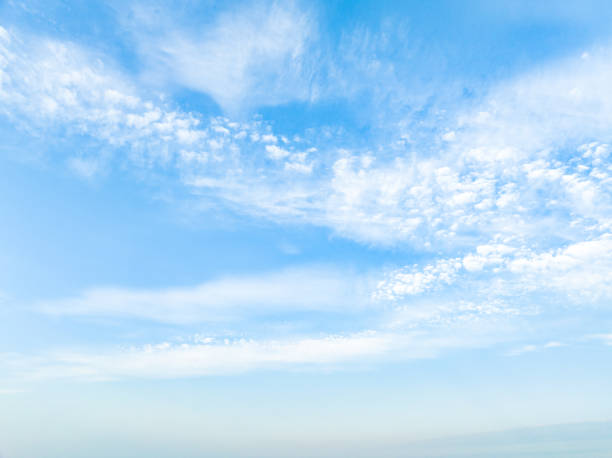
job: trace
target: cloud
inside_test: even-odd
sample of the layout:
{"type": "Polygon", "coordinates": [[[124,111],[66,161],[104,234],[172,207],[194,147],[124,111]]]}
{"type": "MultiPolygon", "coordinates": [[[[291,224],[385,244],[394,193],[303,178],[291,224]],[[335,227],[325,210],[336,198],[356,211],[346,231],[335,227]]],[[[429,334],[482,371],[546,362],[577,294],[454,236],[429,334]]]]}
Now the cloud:
{"type": "MultiPolygon", "coordinates": [[[[522,237],[538,244],[537,235],[546,232],[552,220],[567,227],[561,237],[584,237],[588,232],[598,235],[610,227],[611,199],[609,158],[610,122],[612,115],[612,97],[608,83],[612,68],[609,50],[595,52],[587,61],[578,57],[555,62],[494,86],[475,108],[452,107],[456,121],[438,127],[453,132],[452,142],[440,144],[438,152],[430,153],[407,152],[391,145],[376,145],[381,153],[354,154],[334,161],[328,215],[337,231],[348,237],[380,243],[401,243],[406,241],[414,245],[433,244],[454,247],[491,240],[497,236],[522,237]]],[[[408,137],[419,133],[409,132],[408,137]]]]}
{"type": "Polygon", "coordinates": [[[549,349],[553,348],[557,348],[566,346],[568,345],[558,341],[551,341],[544,344],[538,344],[540,345],[532,344],[524,345],[520,347],[510,350],[507,354],[507,356],[518,356],[526,353],[530,353],[549,349]]]}
{"type": "Polygon", "coordinates": [[[0,389],[0,396],[3,395],[12,395],[19,394],[24,392],[24,390],[16,389],[0,389]]]}
{"type": "Polygon", "coordinates": [[[388,274],[387,278],[379,283],[374,294],[376,298],[392,299],[409,295],[414,295],[452,284],[456,280],[457,274],[461,267],[460,259],[451,259],[447,260],[440,260],[433,264],[428,265],[421,269],[416,266],[396,270],[388,274]]]}
{"type": "Polygon", "coordinates": [[[140,290],[116,288],[98,288],[87,290],[75,297],[40,302],[33,305],[34,309],[54,315],[131,317],[169,323],[195,323],[208,321],[245,319],[249,317],[274,313],[279,315],[301,311],[334,312],[342,311],[356,316],[370,305],[368,298],[368,278],[326,267],[307,267],[262,274],[220,278],[193,287],[171,288],[154,290],[140,290]]]}
{"type": "Polygon", "coordinates": [[[311,97],[308,77],[310,56],[306,56],[306,49],[315,34],[314,24],[309,14],[291,3],[263,2],[219,13],[211,23],[199,25],[197,29],[189,30],[188,21],[176,16],[174,11],[166,10],[162,13],[141,5],[133,8],[135,23],[130,24],[130,29],[135,30],[140,52],[153,72],[162,74],[173,82],[188,88],[208,94],[227,111],[236,112],[248,107],[277,104],[295,100],[306,100],[311,97]]]}
{"type": "Polygon", "coordinates": [[[385,331],[365,330],[360,332],[286,338],[257,340],[241,338],[199,338],[189,343],[162,342],[157,344],[126,348],[83,350],[57,350],[36,356],[12,355],[0,359],[0,364],[12,379],[29,382],[52,379],[73,379],[99,381],[133,378],[178,378],[241,373],[258,370],[328,370],[349,367],[363,367],[383,361],[401,361],[434,357],[446,350],[454,348],[477,348],[505,338],[480,329],[472,328],[468,332],[454,331],[434,332],[413,331],[397,333],[385,331]]]}
{"type": "Polygon", "coordinates": [[[374,333],[367,332],[348,336],[334,335],[316,338],[308,338],[280,341],[273,340],[263,341],[248,340],[244,339],[215,341],[202,344],[172,344],[168,342],[106,353],[63,353],[50,356],[42,363],[30,365],[32,369],[24,371],[32,378],[78,378],[96,380],[137,377],[170,378],[239,373],[257,369],[274,369],[312,365],[331,365],[340,363],[355,362],[381,355],[390,349],[391,341],[390,336],[381,336],[374,333]]]}
{"type": "Polygon", "coordinates": [[[561,247],[539,252],[525,245],[513,245],[495,243],[477,246],[475,251],[456,258],[440,259],[431,264],[407,266],[387,272],[372,294],[374,298],[397,304],[421,303],[426,300],[438,303],[449,297],[460,297],[474,303],[488,304],[485,309],[516,314],[538,314],[545,309],[558,309],[560,301],[566,307],[573,306],[581,309],[607,307],[612,291],[610,287],[612,280],[612,240],[609,233],[595,239],[574,243],[561,247]]]}
{"type": "Polygon", "coordinates": [[[92,158],[73,157],[68,160],[68,165],[71,170],[79,176],[85,179],[90,179],[94,177],[100,175],[102,166],[100,160],[96,157],[92,158]]]}
{"type": "Polygon", "coordinates": [[[198,127],[200,120],[188,114],[171,110],[163,104],[143,99],[133,83],[108,62],[104,62],[95,55],[75,44],[39,37],[24,36],[14,31],[11,41],[0,42],[0,114],[33,136],[40,136],[43,132],[53,133],[57,139],[85,136],[104,143],[95,145],[97,151],[103,150],[101,154],[87,159],[80,157],[71,160],[70,164],[78,173],[88,175],[96,173],[91,164],[107,155],[109,150],[117,151],[127,147],[129,156],[134,162],[142,165],[167,162],[172,149],[180,150],[205,134],[198,127]]]}
{"type": "Polygon", "coordinates": [[[282,159],[288,156],[289,152],[275,145],[267,145],[266,148],[268,155],[271,159],[277,160],[282,159]]]}
{"type": "Polygon", "coordinates": [[[279,244],[280,251],[281,250],[284,254],[289,255],[298,255],[302,253],[302,251],[300,247],[292,243],[285,241],[284,241],[279,244]]]}
{"type": "Polygon", "coordinates": [[[608,333],[610,334],[594,334],[590,336],[588,336],[592,339],[593,339],[597,340],[608,346],[612,346],[612,333],[608,333]]]}

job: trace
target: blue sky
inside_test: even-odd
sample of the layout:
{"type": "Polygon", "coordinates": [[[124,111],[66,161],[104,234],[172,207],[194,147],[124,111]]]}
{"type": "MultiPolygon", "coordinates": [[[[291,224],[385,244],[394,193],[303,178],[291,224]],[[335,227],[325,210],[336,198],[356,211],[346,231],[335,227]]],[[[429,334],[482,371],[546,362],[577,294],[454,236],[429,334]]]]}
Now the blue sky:
{"type": "Polygon", "coordinates": [[[52,2],[0,2],[0,457],[167,456],[419,456],[610,456],[612,446],[605,434],[612,420],[612,129],[612,5],[608,2],[52,2]]]}

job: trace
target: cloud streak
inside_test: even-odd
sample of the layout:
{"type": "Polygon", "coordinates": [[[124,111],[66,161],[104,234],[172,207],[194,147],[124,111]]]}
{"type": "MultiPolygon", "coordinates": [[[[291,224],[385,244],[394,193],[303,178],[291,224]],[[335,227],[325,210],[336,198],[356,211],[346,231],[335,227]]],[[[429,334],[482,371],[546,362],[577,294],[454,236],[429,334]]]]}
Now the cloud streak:
{"type": "Polygon", "coordinates": [[[301,311],[336,312],[359,314],[369,307],[368,286],[371,281],[365,276],[360,276],[327,267],[302,267],[264,274],[221,278],[209,281],[193,287],[171,288],[155,290],[141,290],[114,288],[98,288],[87,290],[75,297],[41,302],[33,305],[34,309],[53,315],[104,316],[145,319],[162,322],[184,324],[211,321],[237,320],[264,314],[287,314],[301,311]]]}
{"type": "Polygon", "coordinates": [[[180,343],[166,342],[129,348],[88,351],[61,350],[34,357],[19,355],[3,355],[0,364],[12,379],[27,382],[54,379],[71,379],[89,381],[102,381],[135,378],[178,378],[217,375],[237,374],[259,370],[336,370],[349,367],[364,368],[383,361],[404,361],[434,357],[447,350],[455,348],[476,348],[500,341],[500,336],[494,336],[488,329],[474,332],[473,328],[470,333],[458,330],[451,332],[432,332],[414,331],[401,333],[369,330],[354,333],[332,334],[275,339],[204,338],[200,336],[190,343],[180,343]]]}

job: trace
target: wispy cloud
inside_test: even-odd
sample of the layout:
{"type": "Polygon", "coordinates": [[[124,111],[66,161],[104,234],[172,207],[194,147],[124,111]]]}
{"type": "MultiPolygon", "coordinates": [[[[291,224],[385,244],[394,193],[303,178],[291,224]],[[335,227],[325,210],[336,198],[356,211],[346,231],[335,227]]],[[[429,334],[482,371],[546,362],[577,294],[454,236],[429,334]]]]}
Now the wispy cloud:
{"type": "Polygon", "coordinates": [[[88,290],[75,297],[40,302],[33,306],[37,311],[57,315],[132,317],[170,323],[194,323],[252,317],[263,314],[284,314],[301,311],[340,312],[358,314],[370,305],[369,298],[370,279],[366,276],[361,276],[327,267],[307,267],[262,274],[221,278],[192,287],[172,288],[153,290],[141,290],[114,288],[97,288],[88,290]]]}
{"type": "Polygon", "coordinates": [[[12,395],[19,394],[24,392],[24,390],[16,389],[4,389],[0,388],[0,396],[3,395],[12,395]]]}
{"type": "Polygon", "coordinates": [[[599,341],[606,345],[611,346],[612,346],[612,333],[608,334],[596,334],[589,336],[591,338],[599,341]]]}
{"type": "Polygon", "coordinates": [[[313,365],[320,366],[360,361],[377,356],[389,351],[392,341],[390,337],[367,332],[362,334],[344,336],[334,335],[316,338],[259,341],[253,340],[225,340],[191,344],[174,344],[167,342],[159,344],[102,353],[98,351],[90,353],[61,352],[50,355],[43,359],[28,361],[24,368],[18,360],[9,362],[14,374],[26,378],[76,378],[94,380],[101,380],[132,377],[170,378],[237,373],[258,369],[275,369],[313,365]]]}
{"type": "Polygon", "coordinates": [[[405,361],[413,359],[432,358],[449,349],[464,348],[478,348],[501,340],[490,332],[475,332],[456,331],[450,333],[414,331],[399,333],[369,330],[355,333],[331,334],[280,339],[206,338],[199,336],[188,343],[161,342],[157,344],[119,349],[94,350],[90,351],[58,350],[37,356],[11,355],[3,357],[0,362],[6,373],[14,380],[29,381],[63,378],[96,381],[131,378],[174,378],[241,373],[257,370],[327,370],[351,367],[365,367],[384,361],[405,361]]]}
{"type": "Polygon", "coordinates": [[[170,9],[159,10],[145,5],[139,5],[133,8],[133,21],[128,28],[135,33],[141,54],[153,72],[191,89],[208,94],[227,111],[234,112],[255,106],[272,105],[295,100],[308,100],[311,96],[309,72],[314,55],[305,53],[316,35],[315,23],[307,12],[301,10],[294,3],[260,2],[237,10],[221,12],[209,25],[192,30],[170,9]]]}
{"type": "Polygon", "coordinates": [[[526,353],[530,353],[534,352],[541,351],[553,348],[557,348],[567,346],[567,344],[557,341],[551,341],[544,344],[531,344],[525,345],[515,348],[511,350],[506,354],[509,356],[518,356],[526,353]]]}

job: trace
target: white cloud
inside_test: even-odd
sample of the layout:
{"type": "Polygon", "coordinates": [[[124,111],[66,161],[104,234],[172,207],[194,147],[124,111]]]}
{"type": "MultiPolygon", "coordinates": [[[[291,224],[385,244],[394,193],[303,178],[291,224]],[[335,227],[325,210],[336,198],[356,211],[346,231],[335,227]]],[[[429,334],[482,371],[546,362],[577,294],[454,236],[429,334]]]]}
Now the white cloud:
{"type": "MultiPolygon", "coordinates": [[[[475,333],[491,330],[498,335],[488,343],[494,343],[508,339],[513,340],[520,339],[520,331],[515,329],[508,335],[503,335],[516,324],[520,322],[521,317],[532,317],[537,314],[533,310],[507,303],[500,299],[481,298],[476,297],[472,300],[464,300],[457,297],[435,297],[431,298],[415,298],[409,301],[395,302],[393,312],[387,315],[386,327],[393,330],[402,329],[438,329],[447,332],[454,332],[458,329],[475,333]]],[[[469,340],[464,335],[463,340],[469,340]]]]}
{"type": "Polygon", "coordinates": [[[10,40],[10,36],[8,32],[5,28],[0,26],[0,39],[6,42],[9,42],[10,40]]]}
{"type": "MultiPolygon", "coordinates": [[[[19,36],[6,45],[0,45],[0,70],[3,76],[0,82],[0,113],[23,129],[39,133],[48,132],[88,136],[104,142],[113,150],[127,146],[131,159],[138,163],[168,162],[168,144],[175,148],[182,144],[191,144],[205,134],[199,127],[200,120],[191,115],[168,109],[163,105],[144,100],[140,96],[132,83],[113,67],[76,45],[44,38],[34,39],[19,36]]],[[[86,165],[80,157],[70,161],[78,173],[92,174],[93,159],[86,165]]],[[[97,148],[105,152],[110,148],[97,148]]]]}
{"type": "Polygon", "coordinates": [[[551,289],[565,293],[580,301],[587,299],[591,301],[612,297],[612,243],[612,239],[608,234],[598,239],[576,243],[560,249],[537,254],[533,254],[515,258],[508,263],[509,272],[519,275],[522,286],[533,290],[544,289],[551,289]]]}
{"type": "Polygon", "coordinates": [[[160,344],[103,353],[59,353],[49,356],[44,363],[32,365],[21,374],[27,378],[78,378],[96,380],[103,380],[130,377],[170,378],[239,373],[256,369],[274,369],[312,365],[329,365],[356,362],[384,354],[391,349],[392,337],[371,332],[344,336],[336,335],[314,338],[258,341],[245,339],[216,341],[196,344],[173,344],[165,342],[160,344]]]}
{"type": "Polygon", "coordinates": [[[362,332],[262,340],[227,338],[203,338],[199,336],[191,343],[178,343],[166,342],[129,348],[83,351],[59,350],[36,356],[14,355],[0,359],[0,366],[13,380],[28,381],[55,379],[75,379],[97,381],[131,378],[175,378],[240,373],[256,370],[278,370],[329,369],[349,367],[364,367],[383,360],[401,361],[434,357],[447,349],[456,348],[475,348],[505,339],[507,336],[493,335],[490,331],[471,327],[468,332],[446,331],[437,333],[414,331],[400,333],[368,330],[362,332]]]}
{"type": "Polygon", "coordinates": [[[265,149],[268,154],[268,157],[275,160],[279,160],[289,156],[290,153],[286,150],[275,145],[266,145],[265,149]]]}
{"type": "Polygon", "coordinates": [[[256,275],[220,278],[193,287],[171,288],[155,290],[141,290],[114,288],[98,288],[87,290],[75,297],[46,301],[35,304],[34,308],[48,314],[66,315],[132,317],[172,323],[190,323],[241,318],[245,319],[253,315],[274,313],[279,314],[301,311],[342,311],[356,315],[368,305],[369,278],[323,267],[310,267],[256,275]]]}
{"type": "Polygon", "coordinates": [[[440,154],[427,157],[400,155],[394,161],[384,161],[376,157],[365,166],[359,165],[360,157],[340,159],[334,164],[329,222],[344,235],[361,240],[379,242],[446,243],[471,242],[463,234],[470,234],[472,244],[503,234],[535,239],[553,213],[561,225],[572,225],[572,233],[586,232],[592,223],[610,226],[612,180],[609,166],[607,141],[612,134],[609,127],[612,116],[612,96],[608,83],[612,70],[608,53],[601,53],[597,58],[586,63],[578,59],[557,62],[545,70],[532,72],[495,87],[476,110],[458,114],[456,126],[452,126],[453,141],[444,145],[440,154]],[[574,87],[580,87],[581,97],[569,94],[574,87]],[[589,222],[580,219],[593,218],[589,222]]]}
{"type": "Polygon", "coordinates": [[[308,174],[312,173],[313,167],[313,163],[307,164],[300,162],[286,162],[285,165],[285,170],[292,171],[304,174],[308,174]]]}
{"type": "Polygon", "coordinates": [[[68,164],[71,169],[78,175],[86,179],[90,179],[99,174],[102,167],[100,161],[98,157],[91,158],[73,157],[68,160],[68,164]]]}
{"type": "Polygon", "coordinates": [[[297,255],[301,254],[302,251],[299,246],[289,242],[284,241],[279,244],[280,251],[281,250],[284,254],[291,255],[297,255]]]}
{"type": "Polygon", "coordinates": [[[507,354],[507,356],[518,356],[523,354],[528,353],[536,352],[553,348],[558,348],[568,346],[561,342],[555,341],[551,341],[544,344],[532,344],[524,345],[520,347],[510,350],[507,354]]]}
{"type": "Polygon", "coordinates": [[[530,344],[529,345],[525,345],[515,349],[508,352],[508,356],[518,356],[522,354],[527,353],[535,352],[538,348],[536,345],[530,344]]]}
{"type": "MultiPolygon", "coordinates": [[[[147,7],[134,8],[135,23],[129,23],[129,29],[135,31],[141,54],[151,66],[150,73],[161,74],[186,87],[208,94],[225,109],[232,112],[254,105],[270,105],[293,100],[303,100],[310,97],[310,92],[304,53],[314,32],[313,22],[307,13],[291,3],[263,2],[237,9],[222,12],[210,23],[202,25],[191,31],[172,10],[166,10],[161,14],[155,14],[147,7]]],[[[263,141],[271,141],[271,136],[266,136],[263,141]]]]}
{"type": "Polygon", "coordinates": [[[564,343],[556,341],[551,341],[544,344],[544,348],[556,348],[566,346],[564,343]]]}
{"type": "Polygon", "coordinates": [[[388,275],[387,278],[379,283],[374,294],[375,298],[391,300],[409,295],[414,295],[452,284],[456,280],[458,271],[462,268],[460,259],[439,260],[434,264],[427,265],[423,269],[419,269],[415,266],[397,270],[388,275]]]}
{"type": "Polygon", "coordinates": [[[608,334],[596,334],[589,336],[590,338],[601,341],[604,344],[608,346],[612,346],[612,333],[608,334]]]}
{"type": "Polygon", "coordinates": [[[265,134],[261,136],[261,141],[265,143],[276,143],[278,140],[276,136],[272,134],[265,134]]]}
{"type": "MultiPolygon", "coordinates": [[[[374,297],[379,299],[404,300],[413,295],[434,295],[452,291],[456,294],[467,294],[475,300],[490,300],[494,298],[524,298],[529,294],[553,293],[562,295],[567,304],[573,303],[582,306],[599,304],[602,300],[612,298],[612,236],[605,234],[597,239],[570,244],[564,247],[540,252],[536,252],[525,246],[511,246],[507,244],[493,243],[478,246],[475,251],[456,258],[440,259],[434,263],[421,266],[414,265],[392,271],[378,285],[374,297]]],[[[519,309],[532,309],[531,301],[519,309]]],[[[541,298],[535,302],[543,303],[541,298]]]]}

